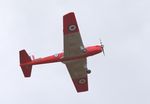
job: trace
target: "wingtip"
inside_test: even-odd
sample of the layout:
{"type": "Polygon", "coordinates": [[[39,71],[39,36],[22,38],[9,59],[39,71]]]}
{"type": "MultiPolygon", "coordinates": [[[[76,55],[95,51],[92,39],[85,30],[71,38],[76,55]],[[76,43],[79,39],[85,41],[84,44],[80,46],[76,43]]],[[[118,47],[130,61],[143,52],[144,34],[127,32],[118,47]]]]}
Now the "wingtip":
{"type": "Polygon", "coordinates": [[[77,79],[73,80],[73,82],[75,86],[76,90],[78,93],[83,92],[89,91],[88,90],[88,82],[87,78],[83,78],[81,79],[77,79]]]}
{"type": "Polygon", "coordinates": [[[63,16],[63,30],[65,35],[70,33],[79,32],[79,30],[76,19],[74,12],[71,12],[63,16]]]}
{"type": "Polygon", "coordinates": [[[65,17],[69,15],[75,15],[75,13],[74,12],[70,12],[66,14],[62,17],[65,17]]]}

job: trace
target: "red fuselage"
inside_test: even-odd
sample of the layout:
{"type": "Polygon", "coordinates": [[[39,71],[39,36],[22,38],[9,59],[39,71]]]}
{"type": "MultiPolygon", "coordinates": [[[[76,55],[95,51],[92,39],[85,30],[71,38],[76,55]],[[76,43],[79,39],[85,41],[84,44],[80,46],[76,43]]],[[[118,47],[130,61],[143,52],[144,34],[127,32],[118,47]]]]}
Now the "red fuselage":
{"type": "Polygon", "coordinates": [[[103,48],[102,46],[98,45],[94,46],[92,46],[85,48],[85,49],[82,55],[69,57],[64,57],[64,53],[62,52],[57,54],[42,58],[34,59],[32,61],[25,63],[21,64],[21,66],[28,65],[33,65],[44,64],[48,63],[61,62],[65,62],[78,59],[82,58],[86,58],[86,57],[94,55],[99,53],[102,52],[103,48]]]}

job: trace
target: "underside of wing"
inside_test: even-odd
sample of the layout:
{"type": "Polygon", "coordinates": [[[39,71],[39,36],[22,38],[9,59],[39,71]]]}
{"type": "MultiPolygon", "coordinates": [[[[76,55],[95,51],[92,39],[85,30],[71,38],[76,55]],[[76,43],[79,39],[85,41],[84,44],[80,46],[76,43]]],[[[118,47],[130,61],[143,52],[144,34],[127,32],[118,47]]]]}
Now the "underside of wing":
{"type": "Polygon", "coordinates": [[[64,39],[64,57],[77,56],[83,54],[82,50],[80,50],[84,48],[84,47],[80,34],[78,26],[74,13],[69,13],[65,15],[64,15],[63,19],[63,23],[64,39]]]}
{"type": "Polygon", "coordinates": [[[86,73],[87,67],[87,63],[86,58],[82,59],[75,60],[65,63],[71,77],[75,87],[78,93],[79,92],[88,91],[88,84],[87,71],[86,73]]]}

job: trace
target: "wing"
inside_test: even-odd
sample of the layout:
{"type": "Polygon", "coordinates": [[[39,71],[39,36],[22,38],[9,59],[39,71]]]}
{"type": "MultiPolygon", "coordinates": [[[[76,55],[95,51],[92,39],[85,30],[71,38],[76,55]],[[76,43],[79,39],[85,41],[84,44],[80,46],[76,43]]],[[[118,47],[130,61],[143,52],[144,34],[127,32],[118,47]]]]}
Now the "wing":
{"type": "Polygon", "coordinates": [[[84,49],[84,47],[80,34],[76,19],[74,13],[71,12],[71,13],[64,15],[63,19],[63,23],[64,39],[64,57],[77,56],[83,54],[83,51],[80,49],[84,49]]]}
{"type": "Polygon", "coordinates": [[[75,87],[78,93],[79,92],[88,91],[88,84],[87,71],[86,73],[87,67],[87,62],[86,58],[82,59],[81,59],[70,61],[66,63],[65,63],[71,77],[75,87]]]}

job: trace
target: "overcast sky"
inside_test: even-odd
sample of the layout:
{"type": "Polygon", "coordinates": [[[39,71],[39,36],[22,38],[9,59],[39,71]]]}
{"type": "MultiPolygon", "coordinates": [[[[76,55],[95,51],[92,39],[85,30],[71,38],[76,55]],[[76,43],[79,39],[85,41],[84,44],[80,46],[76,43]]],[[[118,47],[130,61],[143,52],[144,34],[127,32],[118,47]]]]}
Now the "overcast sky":
{"type": "Polygon", "coordinates": [[[150,45],[150,1],[148,0],[0,0],[0,66],[0,104],[150,104],[150,45]],[[105,47],[106,56],[105,57],[101,54],[88,58],[88,68],[92,70],[92,72],[89,76],[89,92],[77,93],[74,87],[70,77],[64,64],[60,63],[48,64],[36,66],[33,66],[33,70],[31,78],[24,78],[21,70],[19,66],[19,50],[26,49],[29,54],[30,55],[34,54],[36,58],[46,56],[63,51],[63,15],[70,12],[75,12],[83,41],[85,46],[94,45],[99,44],[99,38],[101,38],[105,47]]]}

